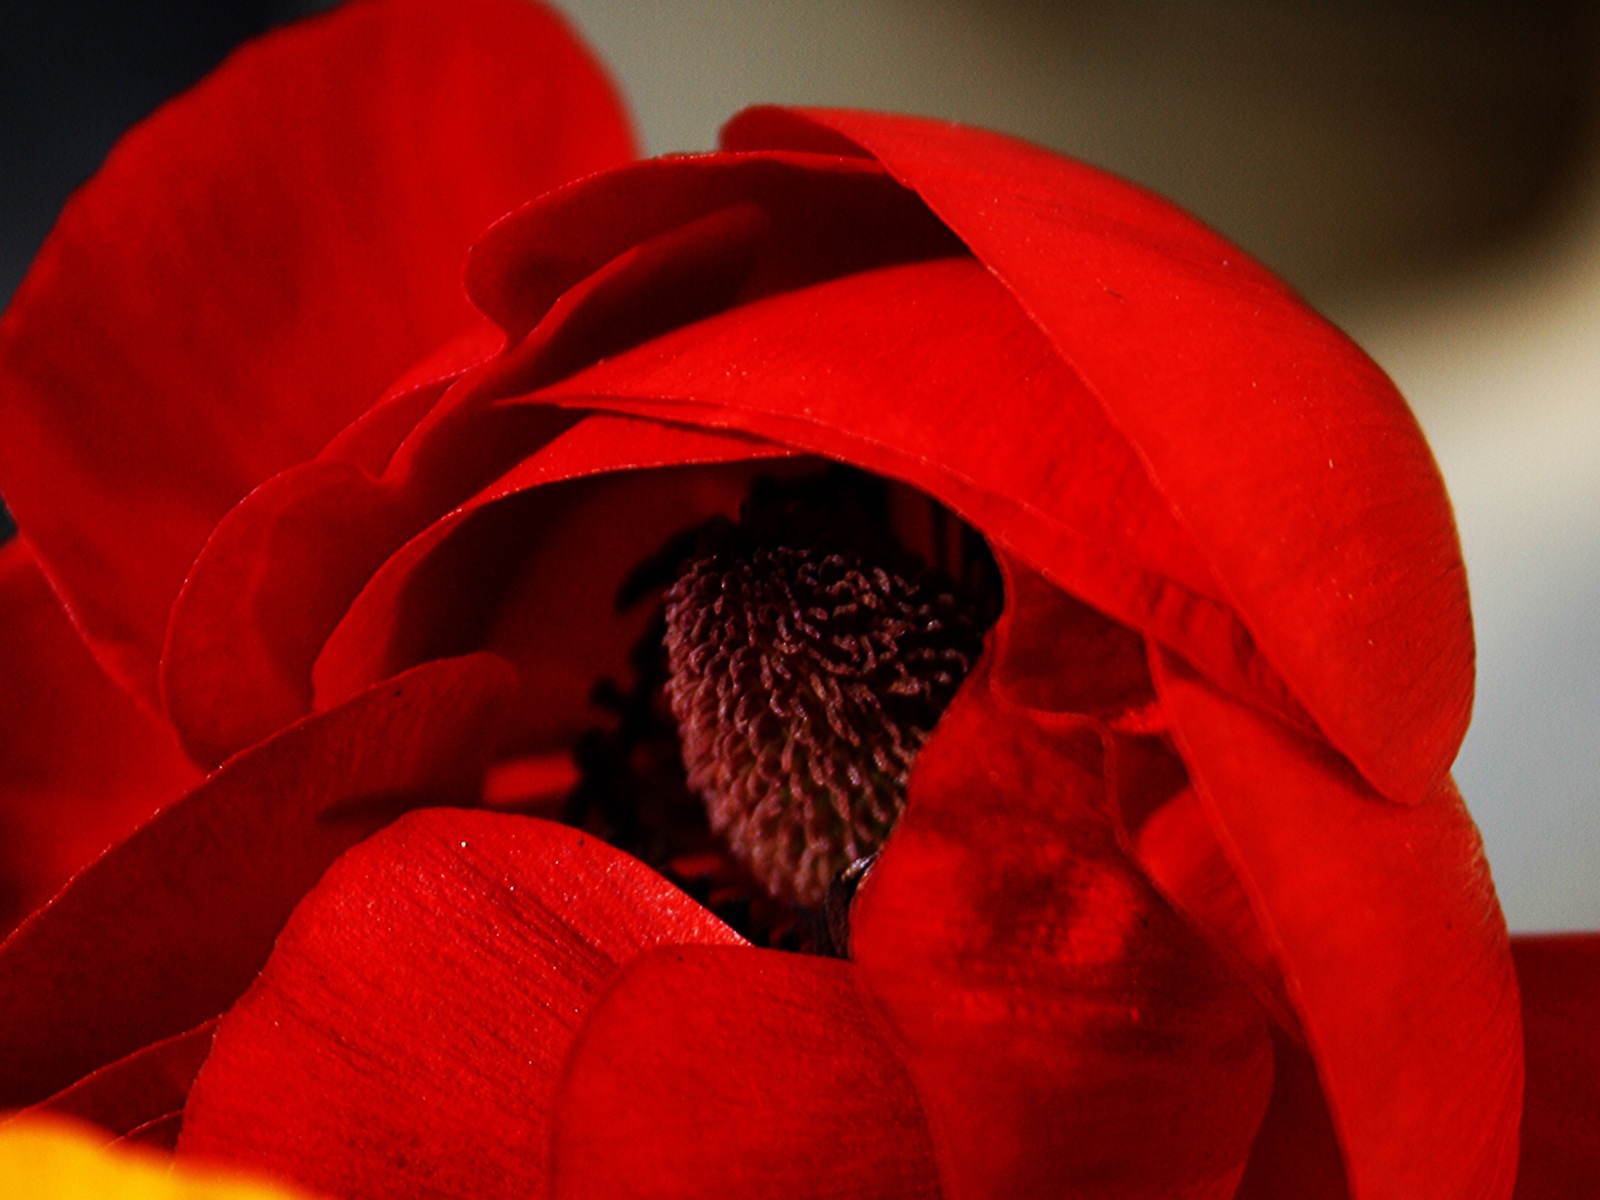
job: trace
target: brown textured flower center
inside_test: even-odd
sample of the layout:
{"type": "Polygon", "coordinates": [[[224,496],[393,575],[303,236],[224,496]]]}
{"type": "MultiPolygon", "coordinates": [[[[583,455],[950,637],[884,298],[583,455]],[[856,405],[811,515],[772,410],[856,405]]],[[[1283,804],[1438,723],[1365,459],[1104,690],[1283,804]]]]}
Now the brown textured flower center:
{"type": "Polygon", "coordinates": [[[688,784],[703,797],[711,824],[743,866],[774,895],[811,907],[821,903],[839,872],[876,851],[900,815],[912,761],[981,650],[984,621],[947,581],[896,554],[882,556],[841,546],[793,544],[738,530],[686,565],[666,596],[667,697],[678,724],[688,784]]]}

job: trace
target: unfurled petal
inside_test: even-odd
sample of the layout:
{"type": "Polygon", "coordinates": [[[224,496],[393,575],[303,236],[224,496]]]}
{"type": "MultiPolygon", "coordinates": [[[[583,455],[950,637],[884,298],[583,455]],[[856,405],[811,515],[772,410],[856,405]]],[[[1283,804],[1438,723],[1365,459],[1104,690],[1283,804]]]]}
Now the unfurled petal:
{"type": "Polygon", "coordinates": [[[1223,696],[1171,656],[1163,656],[1156,681],[1190,774],[1271,945],[1319,1071],[1355,1196],[1509,1196],[1515,1166],[1523,1078],[1518,1000],[1507,935],[1476,831],[1452,782],[1418,807],[1388,804],[1328,747],[1293,733],[1267,716],[1223,696]]]}
{"type": "Polygon", "coordinates": [[[0,938],[94,858],[198,780],[199,774],[175,743],[168,729],[111,682],[90,655],[42,573],[26,540],[16,539],[0,547],[0,662],[5,664],[4,686],[0,688],[0,931],[0,938]]]}
{"type": "Polygon", "coordinates": [[[1527,1093],[1524,1109],[1523,1144],[1516,1191],[1517,1200],[1583,1200],[1600,1194],[1600,934],[1515,938],[1512,948],[1522,995],[1527,1063],[1527,1093]]]}
{"type": "Polygon", "coordinates": [[[70,603],[101,661],[147,700],[155,696],[155,671],[170,604],[192,559],[219,518],[253,486],[309,456],[377,399],[408,365],[477,322],[459,284],[463,252],[488,222],[549,187],[632,157],[628,125],[600,69],[548,9],[511,0],[355,2],[248,45],[203,84],[131,132],[67,208],[0,327],[0,491],[70,603]]]}
{"type": "Polygon", "coordinates": [[[757,1200],[774,1195],[841,1200],[939,1200],[946,1198],[921,1105],[888,1028],[857,992],[850,963],[761,950],[684,946],[658,949],[633,961],[592,1011],[578,1036],[556,1098],[550,1196],[562,1200],[645,1195],[658,1200],[757,1200]]]}
{"type": "Polygon", "coordinates": [[[307,719],[229,763],[102,858],[0,946],[0,1107],[33,1103],[84,1074],[216,1015],[248,985],[293,906],[340,852],[408,808],[441,803],[472,803],[501,730],[504,704],[516,687],[504,661],[482,655],[434,663],[372,689],[335,710],[307,719]]]}
{"type": "Polygon", "coordinates": [[[736,934],[641,863],[570,827],[511,815],[434,810],[406,817],[341,858],[293,914],[257,983],[221,1022],[214,1050],[190,1096],[180,1151],[237,1162],[335,1195],[517,1200],[542,1194],[553,1096],[570,1043],[591,1006],[625,963],[651,946],[682,943],[740,944],[736,934]]]}
{"type": "MultiPolygon", "coordinates": [[[[1393,386],[1364,354],[1237,249],[1160,199],[1082,164],[1008,138],[933,121],[861,113],[757,109],[736,118],[723,135],[729,148],[852,153],[880,162],[934,211],[1010,291],[1114,429],[1124,435],[1211,567],[1261,652],[1337,747],[1388,797],[1415,802],[1431,794],[1452,762],[1469,718],[1473,652],[1464,570],[1443,484],[1418,427],[1393,386]]],[[[1018,470],[1034,457],[1057,455],[1061,444],[1014,417],[1006,391],[998,390],[987,416],[1011,434],[996,455],[1018,470]]]]}

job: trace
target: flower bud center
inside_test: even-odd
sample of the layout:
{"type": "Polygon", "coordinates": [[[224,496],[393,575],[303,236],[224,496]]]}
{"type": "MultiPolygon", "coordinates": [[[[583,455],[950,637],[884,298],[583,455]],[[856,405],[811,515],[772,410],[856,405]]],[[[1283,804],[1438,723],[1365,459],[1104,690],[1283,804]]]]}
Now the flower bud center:
{"type": "Polygon", "coordinates": [[[721,545],[690,560],[666,595],[667,700],[676,719],[689,787],[704,799],[711,826],[746,870],[774,895],[807,906],[820,905],[840,872],[878,849],[900,815],[912,762],[981,650],[984,620],[947,580],[902,556],[754,534],[731,530],[721,545]]]}

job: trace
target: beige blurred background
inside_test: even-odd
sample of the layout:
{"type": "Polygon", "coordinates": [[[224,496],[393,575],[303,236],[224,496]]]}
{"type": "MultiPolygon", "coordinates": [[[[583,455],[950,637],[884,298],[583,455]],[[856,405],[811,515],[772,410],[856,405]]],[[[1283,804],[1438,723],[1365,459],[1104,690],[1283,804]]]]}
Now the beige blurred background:
{"type": "Polygon", "coordinates": [[[1473,592],[1479,647],[1478,705],[1456,775],[1478,818],[1509,919],[1518,930],[1600,927],[1600,140],[1600,25],[1585,5],[1261,0],[745,0],[564,0],[559,4],[607,57],[630,98],[651,152],[709,148],[724,118],[750,102],[787,101],[908,111],[967,121],[1028,137],[1131,177],[1174,198],[1273,266],[1364,345],[1402,386],[1428,431],[1456,506],[1473,592]]]}

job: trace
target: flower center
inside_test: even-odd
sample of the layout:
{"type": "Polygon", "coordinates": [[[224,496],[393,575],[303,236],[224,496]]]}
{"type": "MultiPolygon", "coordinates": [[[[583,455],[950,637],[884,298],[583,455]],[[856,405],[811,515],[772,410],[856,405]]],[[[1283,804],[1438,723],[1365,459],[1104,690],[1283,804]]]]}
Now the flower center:
{"type": "Polygon", "coordinates": [[[787,512],[757,516],[720,530],[709,548],[687,561],[666,596],[667,699],[677,721],[688,785],[704,799],[711,826],[741,865],[773,895],[809,907],[821,905],[839,874],[878,849],[899,817],[913,760],[981,650],[985,621],[977,604],[961,596],[954,584],[880,537],[830,530],[814,514],[791,506],[787,512]]]}

